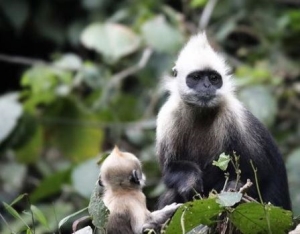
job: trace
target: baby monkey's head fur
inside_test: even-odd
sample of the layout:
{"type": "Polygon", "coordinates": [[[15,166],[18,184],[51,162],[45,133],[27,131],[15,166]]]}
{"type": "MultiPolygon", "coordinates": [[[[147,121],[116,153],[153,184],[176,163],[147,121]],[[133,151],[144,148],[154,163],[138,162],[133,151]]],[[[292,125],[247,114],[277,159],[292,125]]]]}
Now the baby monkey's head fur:
{"type": "Polygon", "coordinates": [[[116,145],[115,147],[109,156],[106,158],[101,167],[100,174],[100,178],[103,186],[107,189],[117,190],[119,189],[124,190],[129,189],[140,189],[144,186],[145,178],[142,172],[142,168],[140,162],[136,156],[130,153],[120,151],[116,145]]]}

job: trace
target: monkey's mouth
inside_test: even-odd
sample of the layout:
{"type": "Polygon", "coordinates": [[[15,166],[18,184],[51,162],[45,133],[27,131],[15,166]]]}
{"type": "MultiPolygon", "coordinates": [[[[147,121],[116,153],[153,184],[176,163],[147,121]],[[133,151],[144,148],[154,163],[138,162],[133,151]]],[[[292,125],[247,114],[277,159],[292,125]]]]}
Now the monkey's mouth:
{"type": "Polygon", "coordinates": [[[213,100],[214,98],[215,100],[216,95],[214,94],[209,93],[205,93],[205,94],[196,95],[196,97],[198,101],[203,103],[207,103],[213,100]]]}
{"type": "Polygon", "coordinates": [[[200,94],[186,95],[182,95],[182,99],[188,104],[205,107],[206,106],[211,106],[215,101],[217,95],[215,94],[208,93],[204,94],[200,94]]]}

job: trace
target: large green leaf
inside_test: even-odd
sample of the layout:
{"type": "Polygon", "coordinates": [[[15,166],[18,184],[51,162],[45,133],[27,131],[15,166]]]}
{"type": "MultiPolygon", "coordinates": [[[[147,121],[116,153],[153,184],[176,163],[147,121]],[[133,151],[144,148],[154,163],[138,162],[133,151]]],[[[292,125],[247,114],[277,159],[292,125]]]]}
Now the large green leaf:
{"type": "Polygon", "coordinates": [[[148,45],[149,45],[159,52],[174,53],[178,52],[178,51],[183,44],[184,42],[184,38],[182,33],[176,28],[169,24],[163,16],[158,16],[144,23],[142,27],[142,33],[144,38],[148,45]]]}
{"type": "Polygon", "coordinates": [[[123,25],[112,23],[95,23],[88,26],[83,32],[81,36],[81,41],[85,47],[90,48],[88,49],[93,49],[102,54],[107,58],[113,61],[117,60],[124,56],[129,54],[137,50],[140,44],[140,40],[138,36],[129,28],[123,25]]]}
{"type": "Polygon", "coordinates": [[[173,217],[169,225],[166,230],[166,234],[182,234],[183,229],[182,224],[186,233],[191,230],[200,224],[207,225],[212,225],[214,222],[214,218],[225,209],[221,207],[216,203],[216,199],[212,199],[208,199],[198,200],[191,202],[186,203],[181,206],[176,212],[173,217]]]}
{"type": "Polygon", "coordinates": [[[43,141],[44,143],[43,136],[43,130],[41,125],[38,125],[33,135],[29,135],[28,137],[28,141],[24,144],[21,146],[16,148],[16,153],[17,159],[19,162],[26,163],[32,163],[36,161],[40,155],[42,151],[43,147],[43,141]]]}
{"type": "Polygon", "coordinates": [[[242,197],[242,193],[234,192],[226,192],[222,191],[221,193],[217,195],[217,200],[215,201],[221,205],[221,206],[228,207],[232,206],[241,201],[242,197]]]}
{"type": "Polygon", "coordinates": [[[45,227],[49,229],[49,224],[45,216],[41,210],[37,207],[33,205],[31,205],[30,208],[35,218],[45,227]]]}
{"type": "Polygon", "coordinates": [[[78,215],[79,214],[80,214],[88,209],[88,207],[86,207],[82,209],[70,215],[69,215],[61,220],[60,221],[58,225],[59,229],[60,228],[71,219],[78,215]]]}
{"type": "Polygon", "coordinates": [[[109,213],[109,211],[104,204],[101,197],[101,188],[97,183],[94,188],[94,190],[91,196],[89,205],[88,209],[93,221],[94,226],[100,229],[100,231],[103,231],[107,222],[109,213]]]}
{"type": "Polygon", "coordinates": [[[21,104],[17,102],[18,97],[18,93],[13,93],[5,95],[4,95],[0,97],[0,108],[1,112],[0,119],[0,130],[1,128],[0,135],[0,143],[8,137],[15,127],[17,123],[17,122],[21,115],[23,110],[21,104]]]}
{"type": "Polygon", "coordinates": [[[49,108],[49,112],[45,122],[45,126],[48,138],[48,144],[60,150],[64,156],[76,162],[79,162],[94,157],[101,151],[100,147],[103,139],[103,131],[101,127],[97,125],[98,121],[97,116],[91,113],[87,113],[81,109],[75,101],[70,99],[61,99],[57,105],[49,108]]]}
{"type": "Polygon", "coordinates": [[[57,193],[61,191],[62,186],[66,183],[69,183],[70,179],[70,174],[71,170],[67,168],[67,170],[60,171],[44,179],[39,185],[30,195],[31,201],[34,202],[41,199],[48,197],[57,193]]]}
{"type": "Polygon", "coordinates": [[[272,205],[267,205],[263,206],[262,204],[256,203],[245,203],[240,205],[234,210],[230,216],[231,222],[244,234],[269,233],[273,233],[280,234],[286,233],[291,228],[292,224],[292,212],[276,207],[272,205]]]}

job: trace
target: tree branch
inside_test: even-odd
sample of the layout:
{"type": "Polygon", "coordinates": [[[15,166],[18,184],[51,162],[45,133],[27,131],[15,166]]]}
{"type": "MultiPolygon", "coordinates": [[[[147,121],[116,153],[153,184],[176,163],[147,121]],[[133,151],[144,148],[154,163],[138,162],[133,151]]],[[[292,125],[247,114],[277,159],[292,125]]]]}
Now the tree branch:
{"type": "Polygon", "coordinates": [[[200,17],[199,22],[199,29],[201,30],[205,30],[209,22],[214,9],[218,0],[209,0],[205,6],[203,11],[200,17]]]}
{"type": "Polygon", "coordinates": [[[13,56],[2,54],[0,54],[0,61],[8,63],[17,64],[28,66],[32,66],[41,65],[51,67],[55,69],[57,69],[67,71],[77,71],[81,70],[81,68],[77,69],[75,68],[71,68],[63,67],[53,64],[53,63],[38,59],[22,57],[20,56],[13,56]]]}

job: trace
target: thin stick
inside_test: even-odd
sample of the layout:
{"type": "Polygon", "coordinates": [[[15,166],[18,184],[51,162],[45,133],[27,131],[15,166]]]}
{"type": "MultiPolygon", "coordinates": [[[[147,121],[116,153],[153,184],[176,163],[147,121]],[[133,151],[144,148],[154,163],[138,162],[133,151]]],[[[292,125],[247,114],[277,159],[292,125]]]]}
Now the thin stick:
{"type": "Polygon", "coordinates": [[[239,189],[239,193],[245,193],[245,191],[249,189],[253,184],[250,179],[247,179],[247,181],[245,185],[244,185],[239,189]]]}
{"type": "Polygon", "coordinates": [[[31,204],[29,196],[27,194],[26,198],[29,206],[29,209],[31,214],[33,229],[33,234],[35,234],[35,223],[34,216],[33,212],[31,208],[31,204]]]}
{"type": "Polygon", "coordinates": [[[68,71],[77,71],[81,70],[81,68],[77,69],[73,68],[62,67],[49,62],[38,59],[29,58],[18,56],[13,56],[2,54],[0,54],[0,61],[8,63],[18,64],[22,65],[29,66],[41,65],[51,67],[55,69],[63,70],[68,71]]]}
{"type": "Polygon", "coordinates": [[[10,231],[11,233],[16,234],[16,232],[15,232],[11,229],[9,225],[5,219],[0,212],[0,216],[3,221],[7,227],[10,231]]]}
{"type": "Polygon", "coordinates": [[[214,9],[218,0],[209,0],[205,6],[205,7],[201,16],[199,20],[199,29],[201,30],[205,30],[209,22],[214,9]]]}
{"type": "Polygon", "coordinates": [[[104,104],[112,88],[116,86],[123,81],[123,79],[127,78],[127,77],[136,73],[140,70],[145,67],[149,60],[153,52],[153,50],[149,48],[146,48],[143,52],[141,58],[138,63],[112,76],[110,80],[106,86],[103,90],[103,93],[98,101],[95,103],[93,109],[97,109],[104,104]]]}
{"type": "Polygon", "coordinates": [[[256,185],[256,186],[258,193],[261,204],[263,204],[263,202],[262,195],[261,195],[258,183],[257,170],[257,168],[255,168],[253,163],[251,159],[250,162],[250,163],[254,172],[255,179],[256,185]]]}

